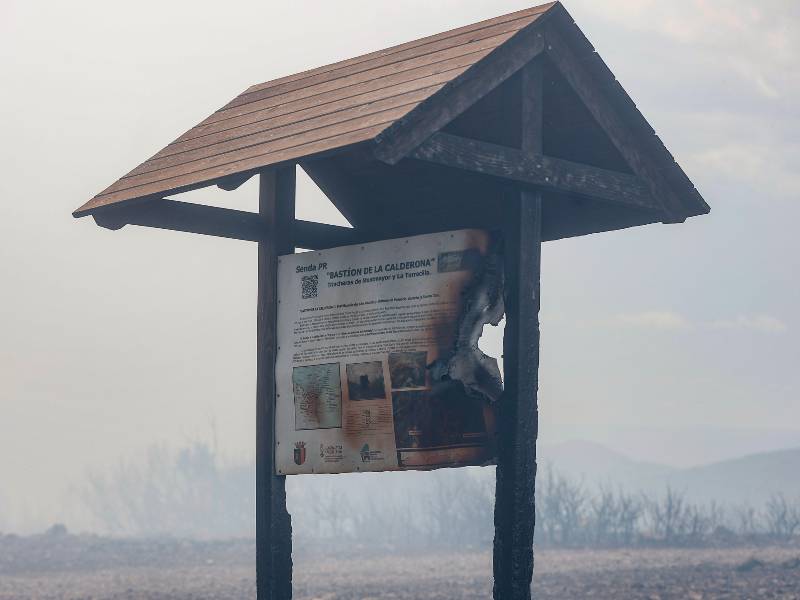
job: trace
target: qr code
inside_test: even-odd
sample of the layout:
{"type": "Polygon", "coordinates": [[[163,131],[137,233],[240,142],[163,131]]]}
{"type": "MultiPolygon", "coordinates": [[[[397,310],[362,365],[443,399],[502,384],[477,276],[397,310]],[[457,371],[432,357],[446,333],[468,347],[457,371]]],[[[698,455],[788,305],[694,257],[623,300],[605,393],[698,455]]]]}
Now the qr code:
{"type": "Polygon", "coordinates": [[[318,295],[318,275],[313,275],[302,276],[301,287],[301,291],[302,299],[316,298],[318,295]]]}

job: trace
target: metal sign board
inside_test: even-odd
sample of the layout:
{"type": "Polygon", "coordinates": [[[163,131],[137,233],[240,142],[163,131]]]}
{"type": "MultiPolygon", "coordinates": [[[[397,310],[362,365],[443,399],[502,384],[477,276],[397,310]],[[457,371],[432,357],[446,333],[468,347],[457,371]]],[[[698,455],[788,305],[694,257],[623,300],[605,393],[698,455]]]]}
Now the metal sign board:
{"type": "Polygon", "coordinates": [[[503,313],[501,261],[490,233],[477,230],[462,230],[282,256],[278,268],[278,350],[276,364],[276,472],[280,474],[329,473],[418,469],[484,464],[494,459],[494,403],[503,387],[495,360],[478,351],[477,342],[484,324],[499,321],[503,313]]]}

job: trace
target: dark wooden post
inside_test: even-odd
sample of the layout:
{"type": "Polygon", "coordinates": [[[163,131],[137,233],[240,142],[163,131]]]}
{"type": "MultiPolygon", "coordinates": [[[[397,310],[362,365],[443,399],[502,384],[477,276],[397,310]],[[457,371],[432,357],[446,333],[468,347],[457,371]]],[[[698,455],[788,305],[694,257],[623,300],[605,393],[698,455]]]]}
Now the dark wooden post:
{"type": "Polygon", "coordinates": [[[269,170],[260,175],[259,213],[265,224],[266,237],[258,243],[257,363],[256,460],[256,536],[257,558],[257,600],[289,600],[292,594],[292,561],[291,520],[286,508],[285,476],[276,476],[274,465],[275,445],[274,428],[276,392],[275,381],[275,362],[277,350],[277,268],[279,255],[293,252],[292,226],[295,210],[295,166],[269,170]]]}
{"type": "MultiPolygon", "coordinates": [[[[538,388],[541,231],[541,192],[514,189],[509,191],[505,200],[504,251],[506,320],[503,345],[504,393],[498,408],[498,425],[499,441],[496,477],[494,557],[494,600],[530,600],[533,568],[533,538],[535,522],[534,487],[536,468],[536,440],[538,429],[537,392],[538,388]]],[[[532,63],[522,72],[522,149],[541,154],[541,104],[542,92],[540,64],[532,63]]]]}

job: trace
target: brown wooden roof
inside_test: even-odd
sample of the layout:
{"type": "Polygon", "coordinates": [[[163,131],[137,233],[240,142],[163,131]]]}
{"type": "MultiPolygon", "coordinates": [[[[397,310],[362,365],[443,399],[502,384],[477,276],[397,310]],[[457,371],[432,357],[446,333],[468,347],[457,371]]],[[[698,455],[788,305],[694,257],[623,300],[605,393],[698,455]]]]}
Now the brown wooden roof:
{"type": "Polygon", "coordinates": [[[551,9],[557,3],[549,3],[311,70],[252,86],[220,109],[76,210],[74,216],[82,216],[109,205],[147,198],[155,198],[215,183],[222,178],[372,140],[383,131],[551,9]]]}

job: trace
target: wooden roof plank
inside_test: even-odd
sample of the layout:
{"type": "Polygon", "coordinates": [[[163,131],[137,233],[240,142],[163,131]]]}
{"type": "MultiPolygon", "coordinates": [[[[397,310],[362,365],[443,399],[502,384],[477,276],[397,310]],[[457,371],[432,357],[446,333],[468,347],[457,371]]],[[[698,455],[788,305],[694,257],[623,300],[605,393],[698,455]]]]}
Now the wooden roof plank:
{"type": "Polygon", "coordinates": [[[76,217],[88,214],[95,209],[118,202],[155,196],[164,196],[205,185],[212,185],[216,179],[232,174],[261,168],[265,164],[275,165],[302,157],[309,157],[329,150],[351,145],[371,139],[384,128],[386,124],[378,124],[359,130],[349,132],[287,148],[265,152],[264,154],[226,164],[220,164],[190,173],[181,174],[166,179],[139,185],[134,188],[98,195],[75,211],[76,217]]]}
{"type": "MultiPolygon", "coordinates": [[[[408,75],[416,80],[419,76],[430,72],[437,73],[473,63],[481,58],[480,54],[470,56],[474,53],[486,52],[490,51],[507,38],[494,39],[489,45],[464,45],[445,54],[438,55],[436,61],[427,62],[419,62],[415,61],[404,63],[402,69],[382,70],[369,73],[372,79],[380,79],[380,89],[385,89],[388,96],[393,91],[390,84],[407,71],[411,71],[408,75]],[[390,79],[387,75],[394,75],[398,77],[390,79]],[[430,67],[431,71],[427,71],[426,67],[430,67]],[[423,71],[415,70],[422,67],[423,71]]],[[[307,97],[315,97],[318,90],[307,88],[299,97],[295,95],[289,98],[285,96],[276,97],[275,101],[281,103],[276,105],[286,107],[282,114],[290,114],[294,113],[292,101],[307,97]]],[[[195,132],[203,127],[202,124],[195,127],[186,134],[169,145],[155,156],[172,153],[171,149],[175,146],[192,139],[188,134],[195,132]]],[[[364,83],[360,81],[356,82],[348,79],[341,88],[334,88],[325,92],[333,92],[347,88],[345,98],[355,97],[354,104],[358,103],[359,98],[352,94],[349,87],[355,83],[364,83]]],[[[319,104],[313,104],[310,108],[317,108],[319,104]]],[[[342,101],[334,95],[334,101],[342,101]]]]}
{"type": "Polygon", "coordinates": [[[389,109],[363,117],[358,117],[345,121],[329,124],[293,135],[290,134],[255,145],[190,161],[186,163],[166,167],[159,170],[124,178],[113,185],[103,194],[120,191],[186,174],[186,175],[218,166],[230,164],[260,156],[264,156],[276,151],[312,142],[326,140],[356,130],[392,122],[410,110],[408,105],[389,109]]]}
{"type": "Polygon", "coordinates": [[[530,18],[526,18],[482,30],[477,33],[472,32],[434,44],[430,47],[426,47],[424,51],[405,52],[364,62],[349,68],[330,71],[299,80],[275,85],[269,85],[257,91],[246,91],[221,108],[216,112],[222,112],[248,103],[327,82],[383,71],[409,68],[409,64],[425,64],[436,62],[445,56],[467,53],[470,48],[493,47],[498,45],[530,22],[530,18]]]}
{"type": "Polygon", "coordinates": [[[277,96],[267,98],[232,108],[223,112],[216,112],[200,124],[206,124],[225,120],[269,107],[276,106],[326,93],[333,93],[333,97],[347,94],[351,95],[375,89],[376,83],[386,88],[392,83],[400,83],[451,70],[457,67],[472,65],[488,54],[496,46],[477,46],[469,48],[470,51],[438,61],[432,61],[422,64],[416,64],[408,69],[391,69],[385,72],[375,73],[361,73],[348,77],[314,85],[277,96]]]}
{"type": "Polygon", "coordinates": [[[403,51],[417,48],[465,34],[476,32],[503,23],[538,15],[547,11],[554,6],[556,1],[522,10],[432,35],[334,63],[251,86],[245,93],[250,93],[268,87],[290,81],[302,79],[321,73],[354,65],[380,57],[389,56],[403,51]]]}
{"type": "Polygon", "coordinates": [[[423,100],[442,87],[443,83],[439,83],[397,94],[374,95],[372,100],[366,101],[349,99],[315,106],[285,115],[281,115],[239,126],[235,128],[178,143],[172,144],[144,164],[161,159],[186,154],[200,149],[216,147],[255,135],[262,134],[290,125],[297,125],[321,119],[344,120],[350,115],[367,114],[386,108],[403,105],[423,100]]]}
{"type": "Polygon", "coordinates": [[[233,130],[279,117],[308,111],[325,110],[331,105],[334,110],[357,104],[365,104],[393,96],[428,88],[433,92],[457,73],[462,71],[465,67],[456,67],[455,69],[397,83],[391,82],[385,86],[373,86],[366,92],[358,90],[351,95],[340,97],[335,91],[267,108],[222,121],[196,126],[178,138],[167,147],[217,133],[233,130]]]}
{"type": "Polygon", "coordinates": [[[203,144],[197,144],[182,151],[161,155],[144,163],[126,175],[124,179],[174,166],[256,145],[277,139],[317,129],[324,126],[351,121],[360,117],[365,117],[391,109],[405,107],[409,110],[430,94],[432,90],[428,87],[424,90],[387,98],[372,103],[359,105],[302,119],[298,119],[293,115],[285,119],[266,122],[241,132],[242,136],[218,135],[203,144]]]}

